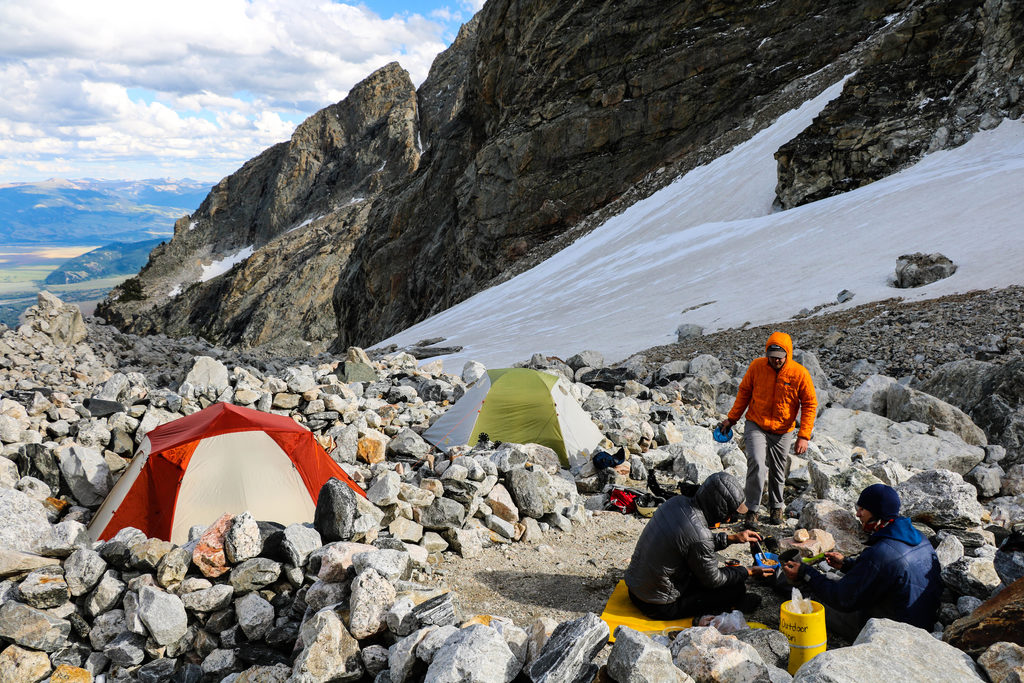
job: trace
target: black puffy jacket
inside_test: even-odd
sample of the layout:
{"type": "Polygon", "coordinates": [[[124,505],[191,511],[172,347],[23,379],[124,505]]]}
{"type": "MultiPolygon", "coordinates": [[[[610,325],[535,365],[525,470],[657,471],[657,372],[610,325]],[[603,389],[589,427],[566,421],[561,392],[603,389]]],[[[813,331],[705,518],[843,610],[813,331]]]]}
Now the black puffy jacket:
{"type": "Polygon", "coordinates": [[[748,571],[743,567],[720,567],[714,551],[724,549],[728,543],[726,533],[711,533],[710,526],[727,520],[736,510],[744,499],[743,491],[736,479],[727,473],[717,473],[707,479],[693,497],[677,496],[661,505],[640,536],[625,575],[626,584],[635,597],[650,604],[667,604],[676,601],[683,593],[704,588],[713,588],[745,582],[748,571]]]}

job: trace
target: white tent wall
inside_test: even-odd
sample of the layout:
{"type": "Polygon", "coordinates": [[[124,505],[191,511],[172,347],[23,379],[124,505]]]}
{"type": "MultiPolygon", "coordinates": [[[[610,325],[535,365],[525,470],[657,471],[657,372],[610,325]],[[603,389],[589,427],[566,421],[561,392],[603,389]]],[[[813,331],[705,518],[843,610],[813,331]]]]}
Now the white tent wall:
{"type": "Polygon", "coordinates": [[[568,390],[565,379],[560,377],[552,388],[551,393],[560,425],[570,468],[579,466],[589,460],[603,436],[591,419],[568,390]]]}
{"type": "Polygon", "coordinates": [[[284,525],[312,520],[314,513],[314,503],[297,470],[288,456],[269,435],[262,431],[248,431],[224,434],[203,439],[195,449],[180,485],[171,532],[171,542],[180,545],[188,541],[188,530],[195,525],[208,526],[226,512],[237,514],[248,510],[256,519],[276,521],[284,525]]]}
{"type": "Polygon", "coordinates": [[[473,430],[481,407],[491,387],[490,377],[485,372],[482,377],[475,382],[463,396],[443,414],[422,435],[424,439],[445,451],[454,446],[467,444],[473,430]]]}

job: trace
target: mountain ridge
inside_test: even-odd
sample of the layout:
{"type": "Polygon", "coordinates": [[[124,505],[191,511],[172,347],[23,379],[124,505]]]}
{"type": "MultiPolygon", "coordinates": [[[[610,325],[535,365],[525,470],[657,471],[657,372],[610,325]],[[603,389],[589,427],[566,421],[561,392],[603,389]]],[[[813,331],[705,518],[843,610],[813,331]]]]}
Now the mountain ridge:
{"type": "Polygon", "coordinates": [[[663,168],[693,166],[722,140],[726,149],[760,126],[756,118],[800,80],[841,63],[867,70],[838,99],[851,102],[862,92],[885,92],[923,60],[930,80],[904,86],[901,100],[870,110],[870,125],[850,120],[859,110],[848,107],[831,126],[808,135],[827,144],[801,144],[783,154],[779,164],[800,167],[778,190],[811,198],[849,189],[827,178],[832,165],[858,185],[879,175],[870,162],[874,149],[888,149],[883,176],[911,163],[925,150],[959,145],[984,123],[1020,116],[1018,38],[1007,28],[1022,15],[1020,1],[808,3],[791,0],[756,9],[729,2],[707,7],[651,8],[637,2],[600,7],[491,0],[438,59],[417,92],[397,65],[388,65],[355,88],[346,100],[327,108],[300,126],[291,141],[267,150],[217,186],[197,212],[179,222],[170,245],[155,252],[138,279],[144,298],[126,302],[115,289],[100,313],[127,331],[201,335],[222,344],[317,350],[372,343],[469,296],[617,200],[663,168]],[[341,107],[356,117],[336,130],[348,135],[357,130],[398,155],[370,154],[379,167],[338,161],[328,128],[317,128],[341,107]],[[216,280],[192,284],[202,264],[252,246],[255,256],[216,280]],[[318,171],[321,163],[386,171],[380,183],[341,182],[318,171]],[[872,132],[857,154],[869,163],[838,166],[836,144],[858,130],[872,132]],[[948,93],[939,115],[916,117],[907,100],[936,89],[938,83],[948,93]],[[307,194],[283,194],[293,203],[286,218],[274,212],[274,190],[297,182],[307,194]],[[380,112],[397,103],[401,114],[388,125],[354,112],[380,112]],[[893,144],[897,124],[911,131],[913,144],[893,144]],[[244,226],[231,221],[241,212],[256,221],[244,226]],[[285,168],[278,161],[289,149],[295,162],[285,168]],[[968,86],[955,87],[965,72],[975,74],[968,86]],[[331,196],[350,202],[340,207],[325,200],[331,196]],[[986,97],[987,92],[1001,89],[1006,97],[986,97]],[[935,50],[949,59],[927,60],[935,50]],[[290,285],[288,297],[273,283],[290,285]]]}

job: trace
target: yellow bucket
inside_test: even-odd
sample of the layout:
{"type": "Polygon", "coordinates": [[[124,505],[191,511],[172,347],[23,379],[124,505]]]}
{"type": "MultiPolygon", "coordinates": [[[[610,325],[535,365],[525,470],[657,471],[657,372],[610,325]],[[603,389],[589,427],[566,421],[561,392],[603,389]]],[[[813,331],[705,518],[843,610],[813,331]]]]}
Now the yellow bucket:
{"type": "Polygon", "coordinates": [[[825,651],[827,638],[825,623],[825,614],[823,605],[815,601],[811,601],[813,612],[809,614],[802,614],[791,611],[791,601],[786,601],[781,605],[779,630],[786,635],[790,645],[788,672],[793,676],[801,666],[818,654],[825,651]]]}

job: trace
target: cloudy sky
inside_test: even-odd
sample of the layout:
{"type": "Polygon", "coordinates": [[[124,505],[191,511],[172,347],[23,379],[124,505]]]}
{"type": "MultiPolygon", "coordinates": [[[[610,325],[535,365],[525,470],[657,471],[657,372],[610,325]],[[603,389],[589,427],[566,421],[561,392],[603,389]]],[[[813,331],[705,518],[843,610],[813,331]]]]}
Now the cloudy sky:
{"type": "Polygon", "coordinates": [[[403,64],[417,85],[425,78],[434,56],[452,42],[460,26],[483,5],[484,0],[181,0],[170,3],[145,0],[0,0],[0,182],[36,181],[52,177],[124,179],[187,177],[215,182],[270,145],[287,139],[297,124],[313,112],[344,97],[350,87],[390,60],[403,64]]]}

